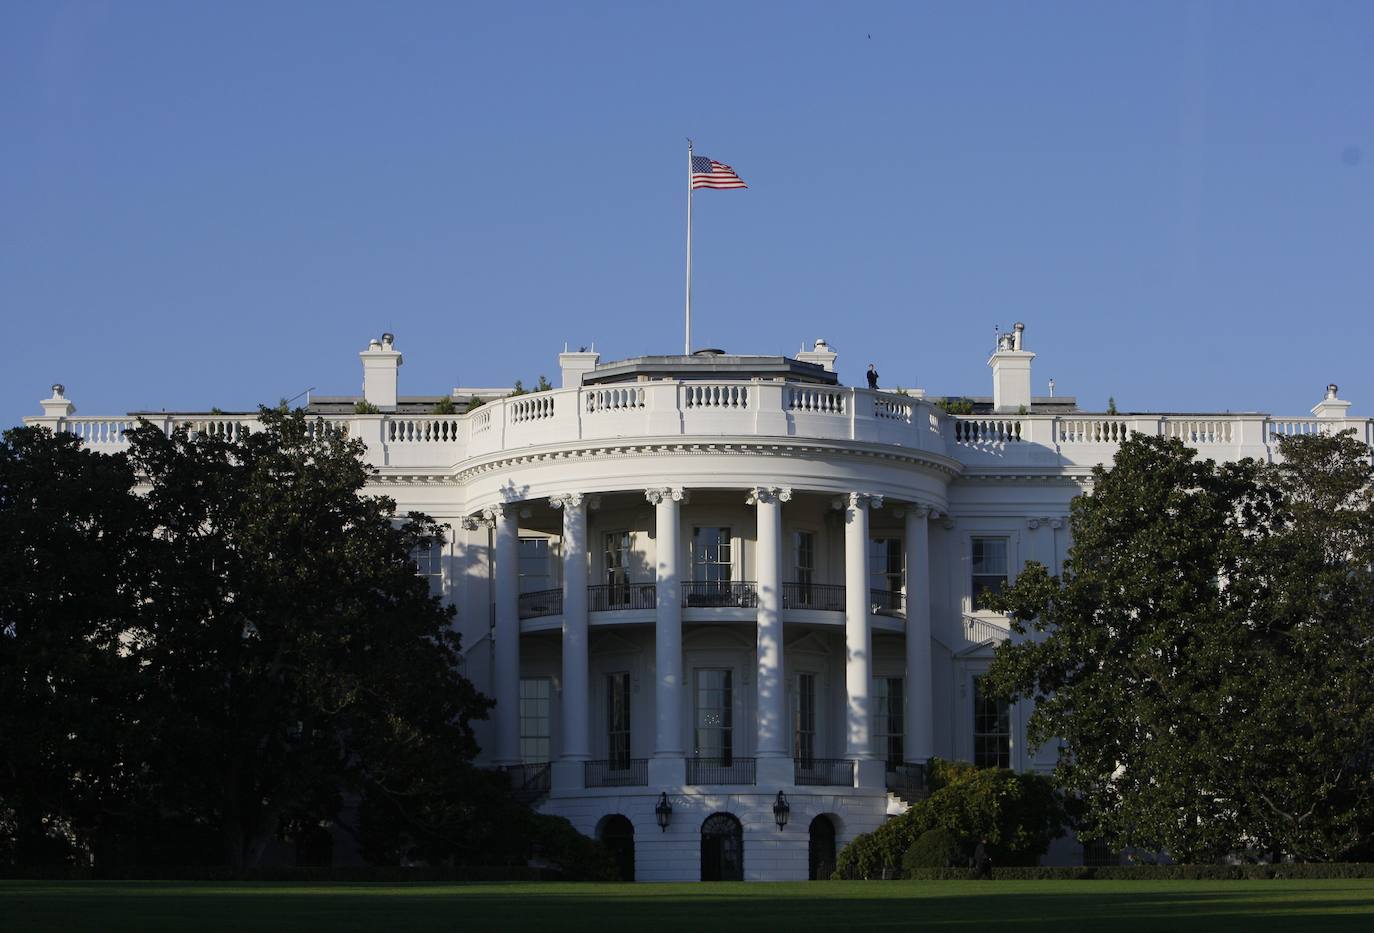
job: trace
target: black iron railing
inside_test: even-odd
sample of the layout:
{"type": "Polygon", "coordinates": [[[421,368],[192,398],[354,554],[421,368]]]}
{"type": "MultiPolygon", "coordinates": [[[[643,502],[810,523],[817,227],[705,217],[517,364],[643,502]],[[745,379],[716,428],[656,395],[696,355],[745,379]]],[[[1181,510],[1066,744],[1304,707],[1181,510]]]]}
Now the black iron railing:
{"type": "Polygon", "coordinates": [[[549,792],[551,781],[551,767],[548,762],[529,763],[506,766],[500,768],[509,776],[514,799],[530,807],[541,799],[549,792]]]}
{"type": "Polygon", "coordinates": [[[918,763],[888,763],[886,775],[886,786],[888,790],[906,800],[911,801],[924,798],[929,795],[928,770],[927,765],[918,763]]]}
{"type": "Polygon", "coordinates": [[[755,758],[732,757],[728,759],[720,758],[687,758],[687,783],[691,785],[755,785],[755,758]]]}
{"type": "Polygon", "coordinates": [[[782,588],[784,609],[834,611],[844,612],[845,608],[845,589],[844,585],[822,584],[784,583],[782,588]]]}
{"type": "Polygon", "coordinates": [[[686,608],[757,608],[757,593],[756,584],[751,581],[703,582],[694,581],[682,583],[682,605],[686,608]]]}
{"type": "Polygon", "coordinates": [[[520,594],[519,599],[518,615],[520,619],[538,618],[543,616],[560,615],[563,611],[563,595],[561,589],[548,589],[520,594]]]}
{"type": "Polygon", "coordinates": [[[797,758],[795,762],[795,772],[794,783],[799,786],[854,786],[856,762],[850,759],[825,759],[815,758],[809,759],[797,758]]]}
{"type": "Polygon", "coordinates": [[[656,587],[654,583],[634,583],[632,584],[614,584],[594,585],[588,587],[588,611],[593,612],[624,610],[656,609],[656,587]]]}
{"type": "Polygon", "coordinates": [[[870,590],[870,599],[873,613],[877,615],[892,616],[903,616],[905,612],[905,598],[903,593],[896,591],[874,589],[870,590]]]}
{"type": "Polygon", "coordinates": [[[614,761],[603,760],[597,761],[588,761],[584,763],[584,778],[586,787],[647,786],[647,758],[614,761]]]}

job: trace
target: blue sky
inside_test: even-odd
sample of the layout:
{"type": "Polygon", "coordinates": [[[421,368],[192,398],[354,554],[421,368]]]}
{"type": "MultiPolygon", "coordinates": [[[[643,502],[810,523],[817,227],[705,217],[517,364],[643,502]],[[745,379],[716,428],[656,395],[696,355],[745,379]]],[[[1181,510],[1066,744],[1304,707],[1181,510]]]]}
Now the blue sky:
{"type": "Polygon", "coordinates": [[[153,3],[2,3],[0,7],[0,315],[10,349],[0,370],[0,423],[15,424],[59,380],[85,415],[144,408],[249,407],[316,386],[319,394],[356,393],[362,376],[356,353],[384,329],[398,334],[404,394],[553,378],[562,343],[594,344],[608,358],[681,350],[686,137],[742,174],[751,189],[696,195],[695,344],[749,353],[788,353],[822,335],[840,352],[841,378],[856,383],[872,360],[885,381],[942,393],[988,394],[993,325],[1025,320],[1037,393],[1048,379],[1096,410],[1112,395],[1122,410],[1255,410],[1303,414],[1335,380],[1360,416],[1374,412],[1374,3],[729,3],[153,3]]]}

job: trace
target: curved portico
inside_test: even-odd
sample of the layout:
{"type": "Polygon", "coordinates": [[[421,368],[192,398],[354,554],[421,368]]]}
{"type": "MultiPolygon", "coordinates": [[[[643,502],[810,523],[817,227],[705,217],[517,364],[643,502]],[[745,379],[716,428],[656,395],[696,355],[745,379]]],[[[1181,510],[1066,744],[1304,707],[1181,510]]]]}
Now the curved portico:
{"type": "MultiPolygon", "coordinates": [[[[756,484],[727,485],[718,480],[695,488],[684,484],[557,492],[484,510],[494,520],[519,523],[514,532],[503,525],[497,543],[528,534],[546,536],[560,579],[516,596],[513,617],[509,593],[521,591],[520,559],[508,546],[492,553],[495,600],[493,663],[497,708],[520,709],[520,670],[538,674],[537,664],[521,662],[522,644],[538,649],[560,685],[557,741],[551,740],[554,796],[601,785],[673,787],[743,784],[794,787],[803,782],[881,790],[894,763],[875,746],[873,683],[874,632],[886,643],[900,642],[906,689],[902,707],[902,758],[918,767],[929,758],[932,729],[927,518],[942,513],[942,502],[852,489],[836,494],[833,480],[807,487],[756,484]],[[611,749],[603,733],[616,727],[607,718],[600,654],[641,655],[642,675],[626,715],[636,724],[626,744],[611,749]],[[899,552],[899,564],[874,567],[874,550],[899,552]],[[788,643],[802,643],[807,654],[789,664],[788,643]]],[[[496,749],[520,748],[519,715],[497,718],[496,749]]]]}

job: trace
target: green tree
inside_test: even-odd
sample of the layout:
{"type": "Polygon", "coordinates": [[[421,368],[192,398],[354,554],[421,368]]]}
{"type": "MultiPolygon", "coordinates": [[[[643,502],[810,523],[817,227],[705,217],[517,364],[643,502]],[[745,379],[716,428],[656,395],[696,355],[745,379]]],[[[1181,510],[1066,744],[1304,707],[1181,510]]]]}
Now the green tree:
{"type": "Polygon", "coordinates": [[[1135,435],[1120,448],[1112,468],[1094,470],[1092,491],[1072,503],[1073,545],[1060,580],[1032,562],[994,602],[1022,633],[1034,628],[1041,636],[999,646],[987,682],[1006,696],[1035,698],[1027,739],[1033,746],[1060,736],[1065,742],[1055,777],[1084,807],[1081,836],[1119,846],[1168,851],[1175,859],[1198,862],[1249,849],[1317,860],[1338,858],[1367,840],[1374,821],[1371,775],[1374,723],[1374,607],[1374,505],[1368,449],[1348,436],[1311,436],[1282,441],[1282,463],[1212,463],[1176,440],[1135,435]]]}
{"type": "Polygon", "coordinates": [[[137,662],[129,650],[141,636],[137,622],[142,601],[148,597],[143,550],[149,528],[141,500],[134,494],[135,474],[125,456],[103,456],[83,448],[76,437],[39,428],[18,428],[5,432],[0,443],[0,694],[0,824],[7,829],[0,843],[0,860],[29,864],[64,862],[99,849],[111,826],[133,811],[139,798],[139,746],[147,731],[137,712],[141,701],[137,662]]]}
{"type": "Polygon", "coordinates": [[[217,826],[229,865],[253,865],[284,822],[332,818],[343,794],[379,794],[402,804],[461,781],[477,749],[469,723],[491,705],[458,672],[458,638],[451,626],[452,608],[441,605],[413,570],[413,549],[442,535],[443,529],[421,514],[398,520],[392,499],[362,494],[368,476],[360,442],[326,429],[320,419],[263,409],[263,430],[236,441],[178,431],[170,436],[147,424],[132,433],[131,459],[150,486],[145,500],[158,533],[153,540],[154,598],[144,610],[149,637],[135,653],[153,687],[156,742],[148,757],[164,805],[217,826]]]}

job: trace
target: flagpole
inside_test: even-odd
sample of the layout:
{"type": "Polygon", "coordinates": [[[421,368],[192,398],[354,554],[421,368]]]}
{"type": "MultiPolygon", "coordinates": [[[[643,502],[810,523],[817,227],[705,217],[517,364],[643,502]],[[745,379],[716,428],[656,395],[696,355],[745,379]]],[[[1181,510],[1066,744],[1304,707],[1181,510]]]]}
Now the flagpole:
{"type": "Polygon", "coordinates": [[[684,356],[691,356],[691,296],[692,274],[692,142],[688,137],[688,188],[687,221],[686,271],[685,282],[685,333],[684,356]]]}

